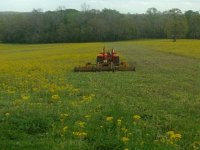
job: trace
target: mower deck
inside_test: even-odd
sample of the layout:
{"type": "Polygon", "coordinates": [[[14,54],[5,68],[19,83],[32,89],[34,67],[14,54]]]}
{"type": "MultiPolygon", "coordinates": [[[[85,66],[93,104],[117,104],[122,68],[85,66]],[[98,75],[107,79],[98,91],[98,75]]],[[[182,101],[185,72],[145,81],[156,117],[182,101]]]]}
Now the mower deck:
{"type": "Polygon", "coordinates": [[[91,65],[87,66],[82,66],[76,67],[74,68],[74,72],[94,72],[109,71],[114,71],[112,72],[117,71],[135,71],[135,67],[125,66],[112,66],[114,67],[108,66],[100,66],[94,65],[91,65]]]}

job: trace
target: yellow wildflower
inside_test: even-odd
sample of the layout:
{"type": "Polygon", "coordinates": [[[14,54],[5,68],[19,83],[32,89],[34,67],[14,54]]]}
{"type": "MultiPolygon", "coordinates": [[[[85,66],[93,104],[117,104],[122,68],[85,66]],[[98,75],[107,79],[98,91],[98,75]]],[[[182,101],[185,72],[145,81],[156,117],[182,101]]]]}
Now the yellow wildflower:
{"type": "Polygon", "coordinates": [[[73,91],[75,93],[79,92],[79,89],[74,88],[73,91]]]}
{"type": "Polygon", "coordinates": [[[5,113],[6,118],[7,117],[10,116],[10,113],[5,113]]]}
{"type": "Polygon", "coordinates": [[[175,144],[173,143],[181,139],[182,136],[180,135],[182,134],[176,133],[173,131],[169,131],[167,132],[166,133],[168,142],[171,144],[175,144]]]}
{"type": "Polygon", "coordinates": [[[82,96],[82,102],[87,102],[87,103],[92,101],[92,97],[90,96],[82,96]]]}
{"type": "Polygon", "coordinates": [[[174,135],[170,135],[170,139],[174,139],[177,140],[181,139],[181,134],[172,134],[174,135]]]}
{"type": "Polygon", "coordinates": [[[167,136],[168,134],[169,136],[174,134],[174,131],[170,131],[166,132],[167,136]]]}
{"type": "Polygon", "coordinates": [[[66,127],[63,127],[63,132],[66,132],[68,128],[68,126],[64,126],[66,127]]]}
{"type": "Polygon", "coordinates": [[[53,89],[50,89],[50,92],[53,93],[55,92],[55,89],[51,88],[53,89]]]}
{"type": "Polygon", "coordinates": [[[113,119],[113,117],[109,116],[107,118],[106,116],[106,121],[112,121],[113,119]]]}
{"type": "Polygon", "coordinates": [[[9,94],[14,94],[16,92],[13,90],[8,89],[7,92],[9,94]]]}
{"type": "Polygon", "coordinates": [[[39,88],[32,88],[32,89],[35,93],[38,89],[39,88]]]}
{"type": "Polygon", "coordinates": [[[132,136],[132,132],[131,134],[129,131],[128,136],[132,136]]]}
{"type": "Polygon", "coordinates": [[[86,124],[86,122],[79,121],[81,122],[78,123],[81,128],[84,128],[86,124]]]}
{"type": "Polygon", "coordinates": [[[122,139],[121,139],[124,143],[128,143],[129,139],[128,137],[122,137],[122,139]]]}
{"type": "Polygon", "coordinates": [[[64,114],[59,115],[62,117],[60,118],[66,118],[70,115],[66,113],[64,114]]]}
{"type": "Polygon", "coordinates": [[[129,130],[128,129],[124,127],[120,129],[125,133],[129,130]]]}
{"type": "Polygon", "coordinates": [[[86,115],[83,117],[87,118],[91,118],[91,115],[86,115]]]}
{"type": "Polygon", "coordinates": [[[122,120],[120,119],[117,120],[117,125],[120,126],[121,126],[122,122],[122,120]]]}
{"type": "Polygon", "coordinates": [[[26,95],[21,95],[21,97],[23,100],[27,100],[30,99],[30,96],[26,95]]]}
{"type": "Polygon", "coordinates": [[[95,97],[95,94],[90,94],[91,97],[95,97]]]}
{"type": "Polygon", "coordinates": [[[130,150],[127,148],[123,149],[126,150],[130,150]]]}
{"type": "Polygon", "coordinates": [[[52,97],[51,98],[56,101],[60,99],[60,96],[58,95],[52,95],[52,97]]]}
{"type": "Polygon", "coordinates": [[[80,138],[84,138],[88,135],[87,134],[86,132],[81,132],[77,131],[79,132],[73,132],[73,135],[76,136],[80,138]]]}
{"type": "Polygon", "coordinates": [[[141,116],[139,115],[134,115],[133,118],[135,120],[140,120],[141,118],[141,116]]]}

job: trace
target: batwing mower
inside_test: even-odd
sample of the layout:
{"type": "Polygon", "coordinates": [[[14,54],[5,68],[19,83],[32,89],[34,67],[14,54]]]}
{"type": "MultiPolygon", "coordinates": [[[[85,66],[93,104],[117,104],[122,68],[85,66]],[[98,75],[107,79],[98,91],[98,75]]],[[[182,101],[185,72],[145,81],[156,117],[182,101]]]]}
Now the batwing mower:
{"type": "Polygon", "coordinates": [[[109,71],[135,71],[135,67],[134,66],[130,66],[129,64],[125,62],[121,62],[120,59],[119,55],[112,49],[111,52],[106,52],[104,47],[101,53],[98,54],[96,60],[96,64],[88,63],[87,62],[85,66],[78,66],[74,68],[74,72],[92,72],[109,71]]]}

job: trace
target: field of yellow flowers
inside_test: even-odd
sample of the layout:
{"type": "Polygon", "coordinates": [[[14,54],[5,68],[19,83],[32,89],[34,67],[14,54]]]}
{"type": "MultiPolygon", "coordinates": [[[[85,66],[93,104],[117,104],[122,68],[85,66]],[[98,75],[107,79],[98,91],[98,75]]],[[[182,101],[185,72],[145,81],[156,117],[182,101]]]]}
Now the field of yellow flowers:
{"type": "Polygon", "coordinates": [[[18,149],[65,150],[76,150],[80,149],[97,150],[110,150],[114,149],[118,150],[149,149],[173,150],[180,149],[200,149],[200,120],[199,116],[200,112],[200,49],[200,41],[190,40],[179,40],[175,43],[168,40],[146,40],[142,41],[110,42],[107,43],[57,44],[26,45],[10,44],[0,44],[0,148],[6,150],[18,149]],[[108,48],[114,48],[119,52],[123,59],[136,66],[136,72],[123,72],[73,73],[73,67],[88,62],[95,62],[95,57],[104,45],[108,48]]]}

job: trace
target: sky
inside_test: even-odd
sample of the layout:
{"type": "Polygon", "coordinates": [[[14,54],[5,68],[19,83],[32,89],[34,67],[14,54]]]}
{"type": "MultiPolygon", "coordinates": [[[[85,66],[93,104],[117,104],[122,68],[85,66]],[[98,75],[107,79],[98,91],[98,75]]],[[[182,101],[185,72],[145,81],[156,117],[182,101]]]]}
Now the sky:
{"type": "Polygon", "coordinates": [[[85,4],[89,5],[90,9],[98,9],[100,10],[104,8],[108,8],[117,10],[121,12],[122,13],[145,13],[148,8],[154,7],[158,9],[159,11],[163,11],[168,10],[172,8],[178,8],[182,10],[183,12],[187,10],[189,10],[200,11],[200,0],[0,0],[0,11],[13,11],[26,12],[31,11],[35,8],[36,9],[40,8],[44,11],[52,10],[56,10],[59,6],[63,6],[67,9],[71,8],[74,9],[81,10],[81,6],[85,3],[85,4]]]}

